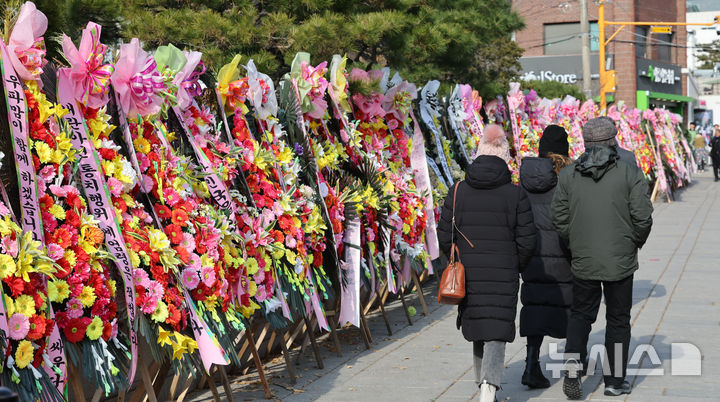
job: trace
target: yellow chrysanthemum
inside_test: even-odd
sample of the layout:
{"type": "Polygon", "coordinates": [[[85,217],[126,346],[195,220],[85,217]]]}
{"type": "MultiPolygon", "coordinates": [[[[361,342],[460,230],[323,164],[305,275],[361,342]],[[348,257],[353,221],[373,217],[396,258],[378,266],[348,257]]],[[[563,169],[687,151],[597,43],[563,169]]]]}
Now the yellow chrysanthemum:
{"type": "Polygon", "coordinates": [[[34,349],[31,343],[26,340],[22,340],[18,345],[15,355],[15,362],[16,366],[20,369],[24,369],[33,360],[34,354],[34,349]]]}
{"type": "Polygon", "coordinates": [[[34,147],[36,151],[38,157],[41,163],[48,163],[52,161],[53,157],[53,150],[46,142],[39,140],[34,142],[34,147]]]}
{"type": "Polygon", "coordinates": [[[156,310],[155,311],[151,316],[151,317],[155,322],[162,323],[168,318],[168,309],[166,303],[162,301],[158,301],[156,310]]]}
{"type": "Polygon", "coordinates": [[[256,259],[251,257],[247,259],[245,265],[247,272],[248,275],[253,275],[258,272],[259,266],[259,265],[256,259]]]}
{"type": "Polygon", "coordinates": [[[99,339],[102,334],[103,330],[103,322],[101,318],[97,316],[95,316],[87,327],[86,332],[87,337],[91,340],[95,340],[99,339]]]}
{"type": "Polygon", "coordinates": [[[15,312],[25,315],[29,318],[33,316],[36,312],[34,299],[28,295],[22,295],[15,299],[15,312]]]}
{"type": "Polygon", "coordinates": [[[135,149],[139,152],[145,154],[149,153],[151,149],[150,144],[146,139],[142,137],[137,137],[133,142],[135,149]]]}
{"type": "Polygon", "coordinates": [[[116,292],[116,281],[112,279],[109,279],[107,284],[108,288],[110,291],[111,297],[113,297],[114,299],[116,292]]]}
{"type": "Polygon", "coordinates": [[[66,216],[65,210],[59,205],[57,204],[53,204],[48,210],[48,212],[52,214],[56,219],[64,220],[66,216]]]}
{"type": "Polygon", "coordinates": [[[13,258],[6,254],[0,254],[0,279],[4,279],[7,277],[11,276],[16,272],[17,268],[15,262],[13,258]]]}
{"type": "Polygon", "coordinates": [[[76,255],[74,251],[70,249],[66,249],[64,255],[64,257],[70,266],[75,266],[77,262],[76,255]]]}
{"type": "Polygon", "coordinates": [[[57,295],[55,300],[51,298],[51,301],[60,303],[65,301],[70,295],[70,291],[69,286],[64,280],[57,280],[48,283],[48,287],[52,283],[56,290],[57,295]]]}
{"type": "Polygon", "coordinates": [[[90,286],[83,286],[83,289],[81,293],[78,297],[78,299],[82,304],[83,306],[87,308],[91,307],[94,303],[97,297],[95,294],[95,289],[90,286]]]}

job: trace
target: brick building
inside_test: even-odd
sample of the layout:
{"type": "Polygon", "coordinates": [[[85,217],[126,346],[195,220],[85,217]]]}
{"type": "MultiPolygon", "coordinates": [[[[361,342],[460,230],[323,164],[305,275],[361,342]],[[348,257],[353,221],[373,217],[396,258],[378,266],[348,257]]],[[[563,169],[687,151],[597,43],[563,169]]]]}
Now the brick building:
{"type": "MultiPolygon", "coordinates": [[[[686,65],[686,28],[682,26],[672,27],[672,34],[650,33],[650,27],[636,26],[626,26],[606,48],[606,68],[616,70],[617,92],[609,98],[642,108],[653,107],[666,107],[680,113],[687,112],[687,103],[693,99],[687,96],[687,84],[683,76],[686,65]]],[[[526,28],[515,33],[515,39],[520,47],[525,49],[524,57],[520,60],[523,67],[523,79],[553,80],[582,85],[581,43],[580,32],[580,5],[578,0],[514,0],[511,7],[525,19],[526,28]]],[[[685,22],[686,0],[605,0],[605,21],[646,21],[685,22]]],[[[598,0],[588,0],[588,18],[590,22],[592,87],[594,96],[599,95],[598,24],[598,0]]],[[[605,32],[606,38],[610,37],[619,27],[607,26],[605,32]]]]}

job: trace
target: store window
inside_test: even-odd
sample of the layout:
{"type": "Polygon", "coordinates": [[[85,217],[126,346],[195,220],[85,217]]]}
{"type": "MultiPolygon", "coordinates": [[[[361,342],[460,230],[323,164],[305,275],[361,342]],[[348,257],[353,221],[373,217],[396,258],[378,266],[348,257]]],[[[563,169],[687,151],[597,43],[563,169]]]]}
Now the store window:
{"type": "Polygon", "coordinates": [[[635,48],[636,52],[636,57],[643,58],[647,58],[647,46],[649,27],[643,26],[636,26],[636,39],[635,37],[636,44],[635,48]]]}
{"type": "MultiPolygon", "coordinates": [[[[580,22],[570,23],[544,24],[544,54],[551,55],[580,54],[582,52],[581,47],[580,22]]],[[[590,22],[590,51],[599,51],[598,33],[599,33],[597,22],[590,22]]]]}

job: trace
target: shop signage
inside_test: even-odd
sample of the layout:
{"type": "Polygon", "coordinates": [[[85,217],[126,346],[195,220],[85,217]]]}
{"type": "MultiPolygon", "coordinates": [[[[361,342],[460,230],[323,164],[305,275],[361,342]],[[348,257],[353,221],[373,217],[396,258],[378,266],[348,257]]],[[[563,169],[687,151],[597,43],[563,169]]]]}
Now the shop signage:
{"type": "Polygon", "coordinates": [[[672,64],[657,61],[638,58],[636,63],[637,69],[637,90],[648,90],[658,92],[677,94],[682,94],[682,88],[681,80],[682,78],[680,66],[672,64]]]}

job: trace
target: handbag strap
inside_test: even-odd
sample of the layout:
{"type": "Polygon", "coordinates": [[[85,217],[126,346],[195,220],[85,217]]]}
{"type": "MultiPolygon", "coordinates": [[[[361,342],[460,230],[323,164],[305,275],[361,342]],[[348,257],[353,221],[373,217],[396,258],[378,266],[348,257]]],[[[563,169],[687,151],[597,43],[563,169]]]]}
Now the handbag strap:
{"type": "MultiPolygon", "coordinates": [[[[457,227],[455,217],[456,204],[456,200],[458,188],[462,182],[460,182],[454,187],[453,201],[452,224],[451,233],[451,237],[452,245],[456,248],[456,244],[454,238],[454,231],[457,230],[473,249],[474,245],[462,231],[457,227]]],[[[450,251],[452,254],[455,250],[454,249],[450,251]]],[[[459,256],[459,249],[458,254],[459,256]]]]}

